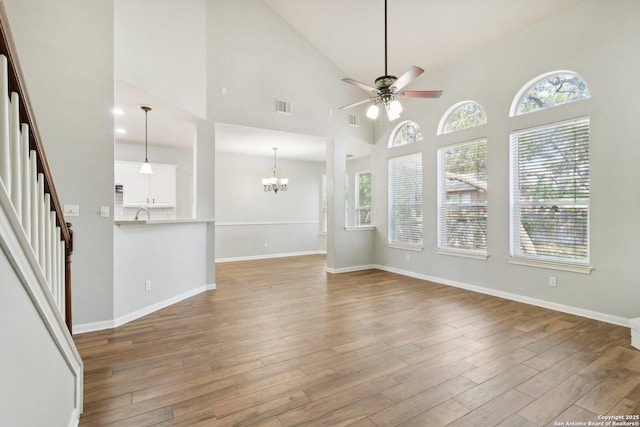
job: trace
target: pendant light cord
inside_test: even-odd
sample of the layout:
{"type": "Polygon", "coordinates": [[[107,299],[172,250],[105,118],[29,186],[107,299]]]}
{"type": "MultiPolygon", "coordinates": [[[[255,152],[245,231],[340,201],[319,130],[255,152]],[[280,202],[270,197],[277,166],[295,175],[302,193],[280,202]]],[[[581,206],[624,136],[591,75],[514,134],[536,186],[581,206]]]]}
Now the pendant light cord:
{"type": "Polygon", "coordinates": [[[149,110],[145,109],[145,162],[148,163],[148,111],[149,110]]]}
{"type": "Polygon", "coordinates": [[[384,32],[385,52],[385,76],[388,75],[387,62],[388,64],[387,57],[387,0],[385,0],[384,3],[384,32]]]}

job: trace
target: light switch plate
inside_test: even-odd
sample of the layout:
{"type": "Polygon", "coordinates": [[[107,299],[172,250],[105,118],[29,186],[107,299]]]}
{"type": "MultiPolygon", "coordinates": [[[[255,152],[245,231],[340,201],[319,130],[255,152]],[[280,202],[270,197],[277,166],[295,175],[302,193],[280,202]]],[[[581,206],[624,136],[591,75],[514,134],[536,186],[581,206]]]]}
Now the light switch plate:
{"type": "Polygon", "coordinates": [[[64,216],[69,217],[75,217],[79,216],[79,205],[64,205],[64,216]]]}
{"type": "Polygon", "coordinates": [[[100,211],[100,216],[104,218],[108,218],[110,215],[110,210],[109,206],[101,206],[100,211]]]}

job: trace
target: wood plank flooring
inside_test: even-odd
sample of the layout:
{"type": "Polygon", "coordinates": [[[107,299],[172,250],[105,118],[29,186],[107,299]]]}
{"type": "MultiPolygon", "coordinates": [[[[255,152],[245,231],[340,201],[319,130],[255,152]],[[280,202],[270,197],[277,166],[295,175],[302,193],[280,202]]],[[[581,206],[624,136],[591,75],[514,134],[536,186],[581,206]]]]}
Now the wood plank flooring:
{"type": "Polygon", "coordinates": [[[84,412],[80,426],[357,426],[552,426],[564,422],[597,422],[599,415],[640,415],[640,352],[630,346],[630,329],[376,270],[333,275],[326,273],[324,255],[217,264],[217,290],[206,292],[115,329],[79,335],[74,337],[85,364],[84,412]]]}

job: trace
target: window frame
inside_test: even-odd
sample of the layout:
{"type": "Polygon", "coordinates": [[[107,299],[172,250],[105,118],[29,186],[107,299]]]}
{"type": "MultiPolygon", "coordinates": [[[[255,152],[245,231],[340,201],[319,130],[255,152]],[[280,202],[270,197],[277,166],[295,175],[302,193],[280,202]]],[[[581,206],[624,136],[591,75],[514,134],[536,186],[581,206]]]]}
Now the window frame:
{"type": "Polygon", "coordinates": [[[576,72],[569,70],[556,70],[539,75],[532,79],[522,86],[514,98],[511,105],[509,117],[518,117],[560,106],[575,103],[573,102],[585,101],[591,98],[591,94],[589,86],[584,78],[576,72]],[[565,75],[570,74],[579,78],[586,86],[589,93],[588,97],[552,104],[535,110],[524,112],[518,112],[519,108],[522,103],[524,98],[527,93],[542,81],[547,80],[556,75],[565,75]]]}
{"type": "Polygon", "coordinates": [[[366,206],[360,205],[360,176],[366,174],[370,175],[369,181],[371,186],[371,170],[362,170],[364,171],[359,171],[354,174],[355,179],[354,180],[355,187],[354,192],[354,221],[355,227],[371,227],[373,224],[371,213],[371,205],[366,206]],[[366,209],[369,213],[369,223],[362,224],[360,221],[360,212],[366,209]]]}
{"type": "MultiPolygon", "coordinates": [[[[561,127],[586,121],[590,133],[591,125],[591,118],[587,115],[571,119],[547,123],[511,132],[509,136],[509,191],[510,209],[509,218],[510,250],[509,262],[513,264],[528,265],[588,274],[592,270],[591,261],[591,234],[590,230],[591,214],[590,204],[591,200],[591,187],[589,175],[589,197],[579,203],[574,201],[573,205],[586,205],[586,259],[582,261],[562,257],[521,253],[520,224],[517,233],[515,229],[516,223],[521,224],[520,218],[521,206],[547,205],[558,206],[567,206],[571,204],[561,199],[545,199],[544,201],[536,200],[526,203],[520,203],[519,174],[516,170],[520,147],[519,142],[520,135],[547,129],[557,129],[561,127]]],[[[589,162],[589,174],[591,170],[590,158],[591,146],[591,137],[589,134],[588,144],[589,162]]]]}
{"type": "Polygon", "coordinates": [[[468,129],[477,128],[477,127],[486,125],[488,122],[488,116],[485,108],[479,102],[471,100],[464,100],[453,105],[443,114],[438,125],[437,131],[437,135],[445,135],[450,134],[468,129]],[[473,104],[479,106],[484,113],[486,121],[483,123],[477,124],[463,128],[445,132],[448,120],[450,119],[454,112],[466,105],[470,105],[473,104]]]}
{"type": "MultiPolygon", "coordinates": [[[[487,156],[488,148],[488,139],[483,137],[467,141],[460,142],[440,147],[437,150],[437,252],[442,254],[466,257],[486,260],[488,257],[488,242],[487,223],[485,223],[485,235],[484,237],[486,244],[484,249],[476,249],[462,248],[446,245],[447,233],[446,215],[442,215],[448,205],[452,206],[484,207],[484,215],[488,220],[488,200],[486,197],[484,203],[475,202],[475,203],[460,201],[456,203],[448,203],[446,200],[446,171],[444,161],[447,150],[455,149],[469,145],[483,143],[485,146],[485,156],[487,156]]],[[[488,183],[483,192],[488,195],[488,183]]],[[[483,173],[488,174],[488,167],[483,173]]],[[[485,157],[485,166],[487,161],[485,157]]]]}
{"type": "Polygon", "coordinates": [[[327,173],[321,175],[321,196],[320,207],[321,211],[320,213],[321,217],[320,228],[320,232],[323,236],[328,233],[328,202],[327,179],[327,173]]]}
{"type": "Polygon", "coordinates": [[[393,148],[400,147],[420,142],[424,140],[424,134],[422,133],[422,129],[420,125],[416,122],[411,120],[405,120],[394,127],[390,135],[388,143],[388,147],[389,149],[393,148]],[[408,124],[412,124],[416,125],[420,134],[421,138],[414,141],[405,142],[400,144],[395,144],[396,138],[398,134],[404,126],[410,125],[408,124]]]}
{"type": "Polygon", "coordinates": [[[424,155],[422,151],[418,151],[392,157],[387,159],[387,211],[388,215],[387,228],[387,246],[393,248],[405,249],[417,251],[422,251],[424,243],[424,209],[423,200],[424,162],[423,157],[424,155]],[[399,206],[405,206],[401,203],[394,203],[394,190],[393,185],[395,181],[392,176],[392,162],[396,162],[400,159],[405,159],[410,157],[414,157],[419,160],[419,167],[420,177],[414,182],[420,187],[415,189],[413,193],[420,199],[410,205],[420,208],[420,219],[418,229],[411,233],[406,234],[419,236],[419,242],[411,243],[397,239],[397,230],[398,226],[395,221],[395,213],[399,206]]]}

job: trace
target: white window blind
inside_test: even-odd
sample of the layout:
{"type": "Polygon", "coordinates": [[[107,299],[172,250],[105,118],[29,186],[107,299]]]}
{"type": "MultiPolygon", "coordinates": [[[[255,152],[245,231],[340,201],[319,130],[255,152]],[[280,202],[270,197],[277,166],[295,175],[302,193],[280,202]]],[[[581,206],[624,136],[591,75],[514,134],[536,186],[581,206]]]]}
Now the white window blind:
{"type": "Polygon", "coordinates": [[[355,220],[357,226],[371,225],[371,172],[360,172],[356,174],[356,210],[355,220]]]}
{"type": "Polygon", "coordinates": [[[486,254],[487,248],[487,139],[482,139],[442,148],[438,150],[438,248],[453,250],[468,251],[486,254]]]}
{"type": "Polygon", "coordinates": [[[405,246],[422,246],[422,152],[409,155],[388,159],[388,175],[389,243],[405,246]]]}
{"type": "Polygon", "coordinates": [[[590,193],[589,144],[589,117],[520,131],[511,135],[511,256],[572,264],[589,264],[589,201],[590,193]]]}

